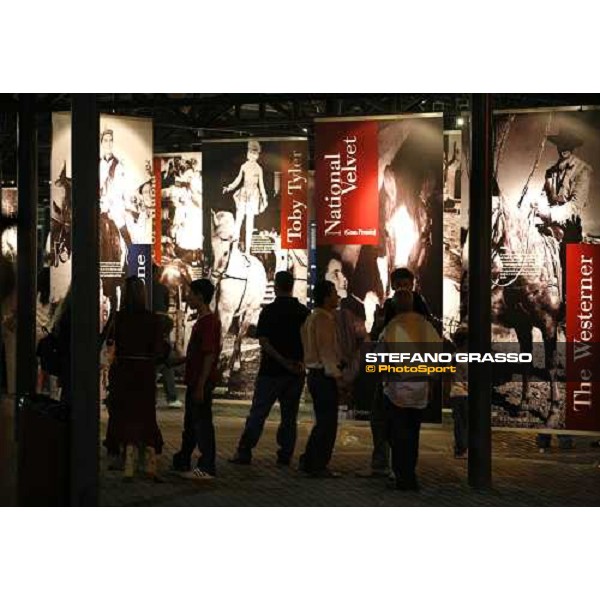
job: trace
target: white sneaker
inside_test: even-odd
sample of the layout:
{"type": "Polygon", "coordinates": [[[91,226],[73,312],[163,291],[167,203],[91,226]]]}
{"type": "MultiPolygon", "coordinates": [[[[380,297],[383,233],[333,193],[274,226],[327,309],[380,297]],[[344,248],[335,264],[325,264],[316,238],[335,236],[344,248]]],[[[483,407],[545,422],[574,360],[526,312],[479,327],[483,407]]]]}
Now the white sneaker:
{"type": "Polygon", "coordinates": [[[211,480],[215,478],[215,477],[207,472],[197,467],[193,469],[193,470],[181,473],[181,478],[199,481],[206,480],[211,480]]]}
{"type": "Polygon", "coordinates": [[[169,409],[179,409],[183,407],[183,403],[179,400],[176,400],[172,402],[168,402],[167,405],[169,409]]]}

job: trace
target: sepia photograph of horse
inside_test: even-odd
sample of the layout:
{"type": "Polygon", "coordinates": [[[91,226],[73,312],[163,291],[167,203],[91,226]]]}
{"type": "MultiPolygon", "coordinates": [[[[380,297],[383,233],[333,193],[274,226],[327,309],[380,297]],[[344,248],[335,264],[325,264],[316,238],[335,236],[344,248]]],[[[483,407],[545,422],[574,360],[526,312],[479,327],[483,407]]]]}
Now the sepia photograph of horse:
{"type": "Polygon", "coordinates": [[[161,178],[156,190],[160,190],[160,214],[155,217],[161,219],[161,259],[159,267],[158,279],[169,290],[169,302],[168,313],[173,323],[171,341],[177,354],[184,355],[194,322],[194,316],[188,306],[187,298],[190,282],[205,275],[203,217],[202,166],[202,155],[198,152],[155,155],[155,178],[161,178]]]}
{"type": "Polygon", "coordinates": [[[494,121],[494,147],[492,215],[492,343],[514,343],[521,352],[533,352],[534,361],[531,367],[523,367],[518,374],[495,373],[493,403],[493,424],[500,426],[544,428],[565,428],[565,382],[566,248],[568,244],[597,243],[600,239],[600,111],[566,110],[540,111],[496,114],[494,121]]]}
{"type": "MultiPolygon", "coordinates": [[[[222,325],[223,352],[220,368],[222,384],[215,391],[216,397],[245,400],[251,399],[253,382],[258,371],[260,356],[258,340],[253,335],[262,308],[274,299],[273,281],[276,271],[287,270],[294,275],[294,294],[301,302],[307,303],[308,249],[287,249],[282,241],[281,223],[282,169],[285,154],[291,142],[285,139],[258,139],[206,142],[203,149],[204,233],[204,253],[207,272],[216,289],[213,303],[222,325]]],[[[306,157],[308,150],[306,140],[295,139],[293,143],[302,147],[306,157]]]]}

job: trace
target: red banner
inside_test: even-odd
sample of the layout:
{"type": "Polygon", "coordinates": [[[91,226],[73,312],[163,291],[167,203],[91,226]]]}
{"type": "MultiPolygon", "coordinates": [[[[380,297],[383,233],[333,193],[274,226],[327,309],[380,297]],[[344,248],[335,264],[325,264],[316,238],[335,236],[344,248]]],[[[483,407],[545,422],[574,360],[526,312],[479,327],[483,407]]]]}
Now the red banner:
{"type": "Polygon", "coordinates": [[[308,172],[307,168],[308,156],[308,144],[304,141],[288,141],[281,144],[282,161],[281,174],[281,248],[286,249],[306,249],[308,245],[308,172]]]}
{"type": "Polygon", "coordinates": [[[317,122],[315,128],[315,192],[317,227],[317,245],[348,244],[377,245],[379,242],[378,140],[378,121],[332,121],[330,122],[317,122]]]}
{"type": "Polygon", "coordinates": [[[600,345],[600,245],[586,244],[567,244],[567,289],[566,294],[567,318],[566,325],[567,347],[567,387],[566,428],[593,431],[600,430],[600,354],[597,349],[600,345]]]}
{"type": "Polygon", "coordinates": [[[154,262],[158,265],[161,265],[162,255],[162,190],[161,167],[161,158],[153,158],[154,185],[153,183],[154,205],[153,228],[152,242],[154,262]]]}

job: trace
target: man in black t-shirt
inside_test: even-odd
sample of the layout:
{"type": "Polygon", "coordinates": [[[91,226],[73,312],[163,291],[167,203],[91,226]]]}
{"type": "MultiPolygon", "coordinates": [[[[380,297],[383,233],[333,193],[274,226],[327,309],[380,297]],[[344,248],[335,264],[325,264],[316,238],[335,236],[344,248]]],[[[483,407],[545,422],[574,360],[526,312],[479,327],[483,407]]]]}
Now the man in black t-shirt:
{"type": "Polygon", "coordinates": [[[261,347],[261,362],[255,385],[255,390],[251,408],[235,456],[229,461],[238,464],[251,464],[252,450],[258,443],[266,420],[275,401],[279,399],[281,416],[281,421],[277,433],[277,442],[279,446],[277,457],[277,464],[286,466],[290,464],[296,441],[297,419],[300,397],[304,386],[305,372],[303,361],[303,351],[300,330],[310,311],[292,296],[294,280],[290,273],[282,271],[275,275],[275,301],[262,310],[257,327],[257,334],[261,347]]]}

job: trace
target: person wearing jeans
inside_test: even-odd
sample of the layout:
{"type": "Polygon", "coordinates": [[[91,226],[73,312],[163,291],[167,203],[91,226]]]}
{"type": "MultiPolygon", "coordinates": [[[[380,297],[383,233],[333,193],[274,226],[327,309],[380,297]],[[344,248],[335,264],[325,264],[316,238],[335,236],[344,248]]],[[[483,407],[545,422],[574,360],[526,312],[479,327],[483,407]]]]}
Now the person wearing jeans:
{"type": "Polygon", "coordinates": [[[299,468],[310,476],[321,477],[334,477],[338,475],[327,468],[334,448],[337,431],[339,387],[342,379],[341,364],[342,358],[337,337],[337,331],[334,312],[338,305],[339,297],[334,284],[329,281],[320,281],[314,286],[313,295],[316,308],[307,319],[302,329],[302,341],[305,363],[308,369],[308,387],[313,400],[315,423],[309,437],[304,453],[300,458],[299,468]]]}
{"type": "Polygon", "coordinates": [[[190,471],[191,457],[196,447],[198,448],[200,455],[197,466],[198,469],[214,477],[216,473],[216,445],[212,411],[212,395],[214,387],[211,382],[207,382],[204,387],[203,394],[203,401],[199,403],[195,401],[193,390],[189,386],[186,392],[184,422],[181,449],[178,454],[177,470],[190,471]]]}
{"type": "Polygon", "coordinates": [[[300,396],[304,387],[304,376],[291,374],[275,376],[264,375],[257,377],[252,405],[242,434],[240,438],[236,455],[229,461],[238,464],[250,464],[252,457],[252,449],[258,444],[267,418],[274,403],[278,400],[280,405],[281,421],[277,431],[276,440],[279,448],[277,454],[277,464],[281,466],[288,466],[293,455],[297,434],[297,420],[300,396]]]}
{"type": "Polygon", "coordinates": [[[209,308],[216,288],[208,279],[200,279],[192,282],[190,286],[189,305],[198,312],[198,316],[189,340],[185,362],[185,381],[187,386],[183,432],[181,449],[173,456],[173,469],[186,472],[185,477],[192,479],[212,479],[216,474],[216,453],[215,434],[212,411],[212,393],[218,378],[217,364],[221,350],[221,323],[209,308]],[[196,446],[201,453],[196,468],[190,471],[192,454],[196,446]]]}
{"type": "Polygon", "coordinates": [[[335,378],[327,375],[324,369],[309,369],[307,380],[308,388],[313,400],[313,406],[315,417],[315,423],[308,440],[305,451],[301,459],[301,470],[316,477],[337,476],[334,472],[327,470],[334,448],[337,434],[338,416],[338,386],[335,378]]]}
{"type": "Polygon", "coordinates": [[[261,436],[265,422],[274,403],[278,400],[280,405],[281,421],[277,433],[277,443],[279,447],[277,455],[277,464],[281,466],[289,465],[295,448],[297,428],[297,418],[300,399],[304,385],[305,377],[301,336],[301,328],[309,314],[309,310],[292,296],[294,281],[293,277],[288,271],[279,271],[275,277],[275,300],[261,311],[257,327],[257,334],[261,347],[261,361],[251,408],[235,456],[229,461],[236,464],[251,464],[252,450],[257,444],[261,436]]]}

